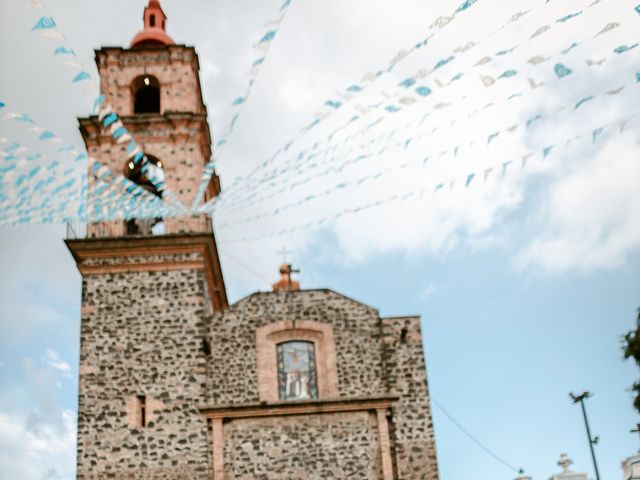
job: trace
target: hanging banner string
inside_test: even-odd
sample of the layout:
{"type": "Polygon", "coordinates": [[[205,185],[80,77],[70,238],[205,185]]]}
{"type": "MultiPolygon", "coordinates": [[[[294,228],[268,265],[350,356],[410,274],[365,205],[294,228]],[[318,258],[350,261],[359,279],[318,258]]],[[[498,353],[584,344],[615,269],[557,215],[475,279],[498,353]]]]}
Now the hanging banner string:
{"type": "Polygon", "coordinates": [[[87,215],[86,220],[95,219],[102,219],[123,218],[127,219],[138,218],[148,218],[178,216],[182,214],[181,210],[174,206],[164,204],[159,197],[131,181],[125,177],[117,176],[107,167],[94,159],[90,157],[90,169],[97,183],[103,184],[90,191],[89,207],[99,210],[106,205],[110,207],[111,217],[100,217],[87,215]],[[112,202],[120,202],[115,204],[112,202]]]}
{"type": "MultiPolygon", "coordinates": [[[[316,115],[312,122],[307,126],[302,129],[300,133],[304,135],[341,108],[346,102],[363,91],[381,77],[389,73],[403,60],[409,57],[421,48],[427,45],[429,41],[435,34],[434,29],[442,30],[454,20],[456,16],[470,8],[478,0],[467,0],[454,10],[451,16],[439,17],[431,24],[428,30],[428,34],[411,46],[408,50],[402,49],[388,62],[386,66],[378,70],[374,73],[370,72],[364,75],[360,82],[352,83],[348,85],[340,95],[342,100],[332,99],[325,100],[323,106],[328,107],[326,111],[316,115]]],[[[250,172],[246,177],[250,177],[256,172],[265,166],[275,161],[281,153],[286,153],[294,142],[301,138],[300,135],[287,142],[281,147],[267,160],[250,172]]],[[[237,188],[234,183],[230,188],[232,189],[237,188]]]]}
{"type": "MultiPolygon", "coordinates": [[[[561,78],[570,74],[574,71],[564,66],[562,63],[557,63],[554,67],[555,74],[560,78],[561,78]]],[[[529,63],[534,67],[550,59],[537,54],[526,62],[529,63]]],[[[608,24],[596,34],[595,38],[602,34],[610,31],[618,27],[620,23],[614,22],[608,24]]],[[[506,74],[502,74],[498,81],[503,81],[515,75],[518,71],[512,68],[505,70],[506,74]]],[[[226,204],[234,195],[227,190],[217,201],[219,201],[226,204]]],[[[418,86],[416,90],[419,92],[421,91],[426,94],[418,97],[421,101],[431,93],[431,89],[425,90],[429,87],[418,86]]],[[[490,87],[496,83],[496,80],[495,80],[488,76],[482,76],[485,87],[490,87]]],[[[448,102],[441,102],[435,105],[435,109],[442,109],[455,102],[452,100],[448,102]]],[[[538,88],[543,84],[529,78],[529,85],[531,89],[538,88]]],[[[632,47],[625,50],[619,50],[619,47],[614,49],[613,53],[618,54],[623,53],[634,47],[632,47]]],[[[393,110],[393,113],[389,110],[385,110],[381,113],[391,116],[399,110],[393,110]]],[[[300,160],[302,157],[299,155],[292,155],[290,159],[300,160]]],[[[316,156],[311,151],[307,157],[312,159],[316,156]]],[[[587,59],[587,66],[593,66],[595,62],[591,62],[587,59]]],[[[510,96],[512,98],[522,95],[521,92],[510,96]]],[[[568,52],[566,49],[558,53],[564,55],[568,52]]],[[[279,175],[288,170],[284,168],[279,171],[279,175]]],[[[246,192],[247,190],[254,191],[255,187],[250,189],[246,188],[242,191],[246,192]]],[[[466,95],[464,95],[457,101],[463,101],[466,95]]],[[[475,65],[487,63],[482,61],[476,63],[475,65]]],[[[415,99],[411,98],[411,104],[415,103],[415,99]]],[[[331,138],[335,132],[335,131],[331,134],[326,138],[331,138]]],[[[430,95],[431,99],[433,99],[435,95],[430,95]]],[[[262,179],[258,179],[258,183],[262,181],[262,179]]],[[[573,45],[577,45],[574,41],[573,45]]],[[[409,98],[405,98],[405,100],[409,100],[409,98]]],[[[273,176],[267,174],[268,177],[273,176]]],[[[605,60],[600,60],[600,63],[605,60]]]]}
{"type": "MultiPolygon", "coordinates": [[[[77,174],[77,170],[72,164],[59,175],[56,169],[60,163],[55,159],[50,162],[48,156],[37,153],[29,155],[23,158],[16,155],[29,152],[28,148],[14,142],[0,150],[2,156],[5,162],[12,161],[10,165],[2,169],[2,186],[0,192],[15,192],[20,198],[18,204],[22,209],[18,216],[17,221],[30,222],[33,208],[28,206],[44,197],[49,198],[52,191],[59,197],[68,196],[66,204],[74,197],[79,188],[86,188],[86,172],[82,172],[81,176],[84,180],[80,185],[72,178],[73,174],[77,174]],[[46,168],[42,165],[42,161],[48,163],[46,168]],[[13,184],[5,183],[12,180],[13,184]]],[[[2,117],[6,120],[13,120],[37,135],[38,141],[44,144],[50,144],[59,145],[65,143],[54,132],[38,125],[32,117],[24,113],[10,112],[2,117]]],[[[101,171],[108,170],[113,182],[117,181],[122,188],[117,190],[117,195],[149,198],[153,196],[141,187],[122,176],[117,176],[104,165],[100,165],[101,171]]],[[[88,159],[86,152],[81,152],[71,144],[57,148],[58,153],[71,155],[74,163],[88,159]]],[[[80,190],[80,195],[77,199],[81,210],[85,208],[83,195],[88,192],[80,190]]],[[[11,207],[5,206],[0,208],[0,212],[7,212],[11,207]]],[[[72,217],[77,218],[81,213],[68,213],[72,217]]],[[[0,102],[0,110],[6,107],[5,102],[0,102]]],[[[0,204],[4,200],[7,195],[0,195],[0,204]]],[[[154,208],[158,209],[162,207],[161,203],[154,208]]]]}
{"type": "MultiPolygon", "coordinates": [[[[420,199],[428,192],[435,195],[442,191],[453,192],[456,185],[464,185],[464,189],[469,189],[474,179],[484,177],[484,182],[488,182],[491,172],[498,172],[499,178],[504,178],[508,172],[513,160],[508,160],[486,165],[480,170],[444,181],[431,182],[428,186],[401,194],[394,194],[384,199],[364,204],[354,208],[345,208],[334,214],[324,217],[319,220],[296,225],[291,227],[254,236],[241,237],[229,240],[223,240],[219,242],[220,245],[263,240],[267,238],[291,234],[297,231],[307,230],[313,227],[318,228],[336,221],[344,216],[356,214],[377,207],[396,202],[402,202],[411,199],[420,199]]],[[[618,127],[617,133],[622,133],[630,118],[638,117],[638,111],[636,113],[621,120],[609,123],[591,131],[589,135],[590,144],[595,145],[603,132],[613,126],[618,127]],[[598,131],[598,135],[593,134],[598,131]]],[[[541,161],[550,158],[552,145],[537,152],[531,152],[523,156],[521,171],[523,171],[527,164],[526,160],[530,161],[537,156],[541,161]]],[[[564,144],[565,150],[585,135],[571,136],[564,144]]],[[[556,151],[564,146],[558,145],[556,151]]]]}
{"type": "Polygon", "coordinates": [[[254,46],[258,54],[257,58],[252,62],[251,68],[247,75],[249,81],[245,89],[244,94],[234,99],[230,106],[237,109],[226,129],[220,136],[215,145],[218,149],[222,149],[227,142],[233,131],[243,107],[249,98],[253,87],[260,71],[264,64],[269,51],[275,39],[281,24],[291,3],[291,0],[285,0],[279,10],[279,15],[277,19],[266,22],[264,26],[268,29],[260,38],[254,46]]]}
{"type": "MultiPolygon", "coordinates": [[[[306,185],[313,180],[342,172],[345,167],[360,162],[366,161],[390,149],[386,146],[380,147],[381,141],[385,140],[389,143],[398,131],[405,132],[412,128],[416,128],[424,122],[416,121],[403,128],[395,128],[390,131],[386,131],[355,148],[357,154],[342,162],[337,162],[347,157],[354,149],[353,147],[332,157],[326,162],[317,161],[308,167],[305,172],[328,165],[325,169],[301,179],[300,176],[304,171],[294,172],[291,176],[285,177],[278,175],[265,179],[261,189],[256,188],[240,201],[213,205],[209,212],[216,210],[231,213],[243,209],[254,204],[267,201],[275,196],[291,191],[296,188],[306,185]],[[370,147],[375,147],[375,151],[366,151],[370,147]],[[268,193],[276,186],[279,190],[268,193]],[[259,193],[265,189],[266,193],[260,196],[259,193]]],[[[418,137],[408,136],[401,141],[396,142],[392,148],[405,148],[411,143],[427,135],[431,135],[440,130],[446,130],[458,121],[454,120],[447,126],[437,126],[432,129],[425,129],[418,137]]],[[[482,138],[490,145],[499,135],[516,131],[519,125],[515,124],[502,129],[493,129],[482,138]]],[[[575,104],[559,107],[555,113],[582,105],[585,99],[591,100],[599,95],[583,95],[575,104]]],[[[535,122],[543,118],[543,113],[530,116],[523,127],[527,128],[535,122]]],[[[623,85],[606,92],[606,95],[616,95],[630,85],[623,85]]],[[[440,151],[441,155],[447,152],[456,153],[465,146],[460,144],[449,150],[440,151]]],[[[470,141],[470,145],[480,139],[470,141]]]]}
{"type": "MultiPolygon", "coordinates": [[[[263,188],[270,185],[268,181],[277,177],[279,187],[285,182],[285,186],[280,191],[286,191],[286,181],[287,177],[282,178],[282,174],[288,171],[294,170],[294,173],[288,178],[293,178],[297,179],[302,172],[301,167],[313,160],[314,167],[318,167],[322,164],[315,159],[321,155],[310,151],[306,158],[299,154],[296,158],[298,159],[298,163],[288,168],[285,168],[275,171],[270,175],[261,178],[261,183],[244,196],[232,198],[226,197],[214,205],[224,206],[225,210],[229,208],[233,211],[235,207],[239,204],[241,209],[245,201],[256,197],[258,192],[263,188]]],[[[556,63],[552,70],[555,72],[555,79],[559,81],[574,72],[563,64],[556,63]],[[560,64],[562,69],[558,68],[560,64]]],[[[519,93],[517,96],[509,95],[506,101],[523,96],[519,93]]],[[[459,119],[451,121],[451,125],[455,124],[459,119]]],[[[367,132],[362,130],[357,134],[361,135],[367,132]]],[[[344,143],[353,136],[345,137],[344,143]]],[[[330,150],[336,146],[329,146],[326,150],[330,150]]],[[[479,112],[477,111],[469,115],[470,117],[479,112]]],[[[617,54],[614,49],[613,55],[617,54]]],[[[495,103],[491,106],[495,107],[495,103]]],[[[435,131],[440,127],[436,127],[435,131]]],[[[298,184],[303,183],[298,181],[298,184]]],[[[257,201],[265,198],[263,197],[257,201]]]]}
{"type": "Polygon", "coordinates": [[[95,179],[96,187],[88,191],[87,175],[82,176],[80,195],[83,199],[86,194],[86,204],[82,203],[79,209],[66,213],[62,207],[68,205],[68,201],[61,195],[60,188],[49,189],[36,206],[28,208],[24,205],[14,216],[1,219],[0,224],[37,223],[67,222],[74,221],[103,221],[116,219],[145,218],[153,218],[159,215],[167,216],[174,212],[165,209],[160,199],[126,178],[122,179],[113,174],[109,168],[90,158],[91,172],[95,179]],[[56,200],[62,203],[58,208],[54,208],[56,200]]]}
{"type": "Polygon", "coordinates": [[[25,129],[34,135],[39,147],[54,148],[58,158],[52,158],[48,155],[35,151],[15,141],[10,142],[7,138],[0,138],[0,155],[2,159],[0,170],[0,220],[15,216],[15,210],[21,210],[25,214],[23,221],[27,222],[37,209],[34,205],[44,205],[48,194],[53,191],[57,196],[56,200],[66,209],[74,202],[79,203],[82,198],[76,198],[79,179],[75,163],[85,159],[87,155],[71,145],[60,146],[64,143],[55,133],[39,126],[32,117],[24,113],[16,112],[3,113],[7,106],[6,102],[0,101],[0,114],[4,120],[25,129]]]}
{"type": "MultiPolygon", "coordinates": [[[[245,176],[238,179],[230,187],[226,189],[225,195],[234,192],[238,189],[243,189],[245,183],[256,173],[275,161],[281,153],[285,153],[295,141],[302,137],[296,137],[287,143],[282,147],[270,158],[262,163],[251,172],[245,176]]],[[[448,56],[437,62],[433,69],[428,71],[422,70],[417,75],[424,76],[430,74],[447,64],[458,60],[461,56],[464,57],[464,53],[481,43],[481,40],[477,43],[473,42],[467,42],[464,46],[458,47],[448,56]]],[[[518,11],[511,15],[508,21],[486,38],[490,38],[511,23],[516,23],[526,15],[539,6],[526,11],[518,11]]],[[[449,17],[441,17],[432,24],[431,28],[437,27],[442,28],[449,24],[455,18],[456,14],[449,17]]],[[[387,69],[379,70],[380,75],[374,75],[374,79],[379,78],[382,74],[390,72],[397,64],[401,60],[407,58],[407,55],[398,55],[396,61],[392,61],[387,69]]],[[[430,89],[419,86],[418,94],[424,97],[430,93],[430,89]]],[[[456,11],[463,11],[475,2],[465,2],[456,11]]],[[[351,88],[351,95],[361,92],[363,89],[349,87],[347,91],[351,88]]],[[[393,113],[397,110],[391,105],[387,105],[388,109],[387,112],[393,113]]],[[[420,42],[410,50],[413,54],[419,49],[420,42]]],[[[601,0],[597,0],[589,5],[590,7],[596,4],[601,0]]],[[[504,55],[510,53],[510,51],[497,53],[504,55]]],[[[313,122],[315,126],[320,122],[313,122]]],[[[342,106],[341,103],[338,108],[342,106]]]]}
{"type": "MultiPolygon", "coordinates": [[[[164,183],[164,179],[157,171],[144,153],[142,147],[136,142],[131,134],[126,128],[112,106],[106,103],[104,95],[99,95],[94,103],[94,111],[97,111],[102,127],[109,130],[116,143],[127,143],[128,161],[132,163],[134,168],[142,161],[142,173],[146,175],[149,180],[159,192],[163,192],[163,198],[168,200],[188,215],[188,211],[179,201],[172,192],[167,189],[164,183]]],[[[65,42],[54,50],[53,55],[64,57],[70,56],[74,59],[64,63],[78,72],[73,76],[72,83],[85,86],[83,92],[93,92],[98,91],[98,86],[81,62],[77,61],[75,52],[45,6],[42,0],[33,0],[33,6],[44,10],[46,15],[39,18],[32,31],[38,32],[41,36],[65,42]]]]}
{"type": "MultiPolygon", "coordinates": [[[[341,190],[362,186],[368,181],[377,180],[391,173],[396,173],[412,166],[422,165],[426,166],[431,159],[439,159],[445,156],[450,156],[450,160],[463,157],[460,152],[466,147],[457,146],[449,149],[441,149],[422,155],[418,158],[406,161],[397,165],[391,166],[377,172],[369,173],[351,181],[342,181],[321,192],[314,194],[307,194],[304,198],[277,207],[269,211],[256,214],[231,223],[219,223],[217,228],[222,229],[231,226],[249,223],[268,217],[280,215],[290,209],[296,208],[324,197],[341,190]]],[[[527,121],[520,125],[514,125],[506,129],[495,132],[470,141],[467,145],[471,146],[481,140],[486,150],[491,149],[496,143],[491,141],[501,133],[515,133],[519,128],[527,129],[531,126],[531,122],[527,121]]],[[[415,137],[410,136],[398,141],[390,149],[384,148],[375,155],[380,156],[384,151],[389,152],[395,149],[405,149],[415,137]]],[[[535,116],[537,123],[555,121],[547,115],[539,114],[535,116]]],[[[359,162],[363,158],[371,158],[374,154],[371,153],[357,156],[351,163],[359,162]]],[[[264,203],[264,199],[255,203],[264,203]]],[[[597,96],[604,98],[604,94],[597,96]]],[[[559,111],[554,108],[555,113],[559,111]]],[[[424,136],[424,133],[417,137],[424,136]]],[[[565,110],[565,106],[560,109],[565,110]]],[[[595,132],[595,136],[600,134],[595,132]]]]}
{"type": "Polygon", "coordinates": [[[243,94],[235,98],[231,104],[231,108],[236,111],[231,120],[215,144],[214,153],[214,157],[204,168],[199,185],[192,203],[191,210],[194,212],[205,192],[211,178],[215,170],[215,164],[220,159],[222,151],[234,131],[243,108],[250,96],[254,85],[259,74],[264,64],[268,54],[287,12],[292,0],[285,0],[285,2],[281,5],[277,19],[268,21],[263,26],[269,29],[262,34],[260,38],[254,46],[258,54],[252,63],[251,68],[247,74],[248,83],[243,94]]]}

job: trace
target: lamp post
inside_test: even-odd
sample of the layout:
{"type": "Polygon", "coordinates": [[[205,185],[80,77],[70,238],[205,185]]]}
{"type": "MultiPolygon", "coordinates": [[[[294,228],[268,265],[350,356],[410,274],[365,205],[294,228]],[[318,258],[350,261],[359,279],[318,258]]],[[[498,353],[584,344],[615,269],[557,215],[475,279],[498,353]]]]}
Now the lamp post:
{"type": "Polygon", "coordinates": [[[572,393],[569,393],[570,398],[572,399],[574,404],[580,403],[584,419],[588,437],[590,449],[594,467],[596,478],[596,480],[600,480],[598,468],[593,445],[594,446],[598,441],[598,437],[592,437],[590,431],[588,420],[584,403],[584,400],[590,397],[592,395],[587,391],[585,391],[577,396],[572,393]]]}

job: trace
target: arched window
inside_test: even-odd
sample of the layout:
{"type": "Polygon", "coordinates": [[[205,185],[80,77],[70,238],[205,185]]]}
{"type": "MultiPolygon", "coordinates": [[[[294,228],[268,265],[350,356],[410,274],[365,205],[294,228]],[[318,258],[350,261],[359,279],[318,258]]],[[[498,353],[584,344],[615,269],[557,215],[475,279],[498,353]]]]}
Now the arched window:
{"type": "Polygon", "coordinates": [[[333,333],[333,327],[329,324],[306,320],[287,321],[268,323],[256,330],[256,344],[259,401],[275,402],[285,400],[323,399],[338,397],[337,381],[336,354],[333,333]]]}
{"type": "Polygon", "coordinates": [[[278,379],[278,391],[280,400],[293,400],[314,399],[318,398],[318,388],[314,342],[304,341],[289,341],[278,344],[276,349],[277,353],[278,379]]]}
{"type": "MultiPolygon", "coordinates": [[[[153,178],[156,182],[160,180],[164,181],[164,171],[162,162],[153,156],[147,155],[148,160],[146,168],[144,172],[140,161],[136,166],[132,161],[125,166],[125,176],[130,180],[154,195],[162,198],[162,192],[158,190],[150,179],[153,178]]],[[[164,234],[164,228],[163,219],[159,217],[150,219],[131,219],[126,222],[126,231],[128,235],[147,235],[164,234]]]]}
{"type": "Polygon", "coordinates": [[[133,108],[134,114],[153,113],[160,113],[160,83],[154,76],[148,75],[143,75],[138,77],[133,81],[132,86],[133,108]]]}

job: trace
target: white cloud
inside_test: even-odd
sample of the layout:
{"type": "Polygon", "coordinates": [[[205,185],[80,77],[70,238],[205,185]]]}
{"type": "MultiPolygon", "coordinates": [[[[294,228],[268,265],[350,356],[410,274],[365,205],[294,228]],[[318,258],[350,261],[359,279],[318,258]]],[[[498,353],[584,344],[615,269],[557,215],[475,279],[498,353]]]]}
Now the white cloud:
{"type": "Polygon", "coordinates": [[[297,111],[301,109],[312,109],[317,106],[317,88],[313,88],[313,77],[308,73],[302,70],[291,69],[283,79],[280,87],[278,91],[278,98],[293,111],[297,111]]]}
{"type": "Polygon", "coordinates": [[[625,263],[631,253],[640,246],[640,189],[638,185],[640,173],[635,140],[630,134],[611,141],[591,161],[575,163],[568,174],[559,176],[550,187],[544,204],[540,206],[537,221],[539,233],[525,247],[518,256],[516,263],[520,269],[539,268],[546,272],[555,274],[571,271],[589,272],[599,269],[613,269],[625,263]]]}
{"type": "Polygon", "coordinates": [[[66,377],[71,369],[54,350],[47,350],[41,359],[44,365],[40,366],[28,357],[21,359],[25,374],[23,384],[13,386],[2,391],[0,395],[0,465],[2,465],[2,477],[29,480],[70,480],[75,478],[75,458],[76,424],[75,415],[71,409],[61,406],[58,399],[59,387],[56,372],[66,377]]]}
{"type": "Polygon", "coordinates": [[[56,370],[63,376],[67,378],[71,378],[71,365],[64,361],[56,351],[51,349],[47,349],[42,359],[43,363],[56,370]]]}
{"type": "Polygon", "coordinates": [[[74,414],[69,410],[60,410],[58,413],[61,420],[60,424],[46,421],[40,424],[37,430],[30,429],[29,419],[24,419],[0,410],[0,462],[3,478],[26,480],[41,480],[45,479],[68,480],[75,478],[75,452],[76,424],[74,414]]]}
{"type": "Polygon", "coordinates": [[[437,294],[438,290],[438,288],[436,284],[429,282],[422,285],[419,293],[421,298],[424,300],[428,300],[432,298],[433,296],[437,294]]]}
{"type": "MultiPolygon", "coordinates": [[[[439,2],[437,6],[411,0],[392,2],[377,1],[293,3],[279,32],[235,131],[220,160],[219,169],[225,189],[237,175],[248,172],[271,155],[311,120],[314,111],[350,83],[359,83],[365,73],[384,68],[392,57],[424,38],[431,20],[456,8],[456,2],[439,2]]],[[[342,110],[345,115],[353,115],[352,104],[380,101],[382,91],[397,92],[399,81],[449,54],[452,47],[471,39],[479,45],[423,80],[434,89],[434,96],[413,110],[418,116],[430,111],[429,126],[446,124],[449,110],[459,108],[466,113],[488,102],[504,100],[506,90],[521,88],[527,93],[521,99],[500,107],[488,121],[458,129],[454,136],[446,127],[427,137],[429,147],[452,147],[452,141],[486,131],[491,124],[501,128],[557,98],[562,103],[572,99],[578,88],[605,85],[621,71],[611,58],[598,70],[586,68],[583,57],[598,58],[611,52],[608,42],[625,39],[624,26],[561,57],[557,54],[569,31],[578,38],[593,39],[594,23],[605,8],[608,15],[625,15],[624,5],[600,5],[586,11],[575,23],[559,24],[532,42],[524,41],[541,23],[564,13],[565,7],[551,3],[527,15],[519,24],[502,32],[514,40],[523,40],[514,54],[497,57],[495,52],[505,47],[505,35],[488,35],[509,17],[498,0],[493,0],[482,8],[476,7],[436,34],[427,47],[404,61],[342,110]],[[537,67],[527,64],[526,58],[536,55],[554,56],[573,66],[576,74],[558,83],[550,62],[537,67]],[[490,90],[482,86],[478,74],[497,76],[510,67],[518,67],[519,75],[490,90]],[[469,96],[463,103],[449,91],[436,88],[435,78],[445,83],[461,70],[467,74],[455,85],[469,96]],[[494,56],[494,63],[480,67],[471,67],[483,54],[494,56]],[[526,80],[529,75],[545,83],[545,87],[531,91],[526,80]],[[452,107],[442,110],[432,108],[435,101],[451,101],[452,107]]],[[[519,208],[527,194],[518,181],[506,180],[503,185],[488,185],[484,192],[458,190],[431,200],[398,202],[323,225],[338,241],[346,261],[359,261],[390,250],[438,256],[461,244],[478,249],[509,243],[502,232],[496,232],[507,213],[519,208]]],[[[229,2],[200,4],[194,0],[186,0],[179,4],[164,6],[169,16],[169,33],[176,41],[195,45],[200,55],[202,84],[216,138],[235,112],[229,105],[246,87],[246,74],[255,55],[252,47],[266,20],[274,16],[282,2],[229,2]],[[205,19],[208,28],[193,28],[205,19]],[[242,18],[243,22],[229,22],[228,18],[242,18]]],[[[52,11],[85,64],[93,68],[93,52],[89,45],[126,44],[140,27],[141,3],[116,0],[112,8],[87,9],[84,2],[76,0],[52,11]],[[116,11],[118,20],[111,29],[87,28],[99,19],[113,19],[116,11]],[[79,11],[88,21],[74,22],[79,11]]],[[[377,183],[375,188],[365,188],[288,211],[272,223],[252,224],[248,230],[217,231],[219,241],[276,231],[315,220],[346,206],[352,207],[413,185],[413,180],[447,178],[480,165],[479,159],[472,156],[448,162],[447,169],[414,172],[414,178],[400,176],[377,183]]],[[[69,103],[75,96],[69,91],[46,102],[25,93],[35,90],[28,83],[39,75],[26,75],[22,68],[8,69],[2,85],[13,94],[14,103],[46,124],[58,125],[60,136],[80,141],[74,116],[88,114],[86,104],[69,103]],[[66,102],[65,109],[54,102],[66,102]]],[[[78,277],[68,253],[40,256],[41,238],[28,230],[2,245],[12,271],[34,279],[33,272],[57,260],[49,272],[65,272],[65,280],[49,286],[65,293],[78,277]],[[36,255],[28,269],[11,258],[19,248],[36,255]],[[26,238],[39,243],[33,246],[20,242],[26,238]]],[[[220,247],[256,270],[261,277],[277,279],[278,250],[285,244],[303,253],[321,231],[315,229],[249,242],[220,247]]],[[[264,282],[223,257],[227,280],[251,291],[264,282]]],[[[15,307],[0,322],[0,327],[12,334],[23,323],[14,320],[49,315],[15,307]]],[[[35,53],[40,44],[17,27],[22,23],[6,21],[7,34],[35,53]]],[[[270,208],[303,198],[309,192],[299,189],[264,206],[270,208]]],[[[609,240],[606,251],[625,250],[624,240],[609,240]]],[[[528,265],[548,247],[531,245],[528,265]]],[[[18,66],[20,59],[6,42],[6,57],[18,66]]],[[[352,177],[376,170],[367,162],[352,177]]],[[[348,171],[331,176],[333,182],[348,179],[348,171]]],[[[567,122],[551,122],[553,131],[570,126],[567,122]]],[[[401,128],[404,123],[396,116],[385,121],[401,128]]],[[[496,158],[518,153],[514,150],[495,152],[496,158]]],[[[320,137],[319,129],[306,138],[312,143],[320,137]]],[[[58,68],[57,58],[38,53],[58,68]]],[[[312,187],[320,191],[328,182],[316,182],[312,187]]],[[[403,161],[404,155],[398,154],[387,163],[403,161]]],[[[20,305],[32,305],[31,298],[21,298],[20,305]]],[[[5,283],[16,284],[16,277],[7,275],[5,283]]],[[[248,207],[242,217],[256,212],[248,207]]],[[[340,123],[336,118],[329,131],[340,123]]],[[[471,190],[482,180],[477,177],[471,190]]]]}

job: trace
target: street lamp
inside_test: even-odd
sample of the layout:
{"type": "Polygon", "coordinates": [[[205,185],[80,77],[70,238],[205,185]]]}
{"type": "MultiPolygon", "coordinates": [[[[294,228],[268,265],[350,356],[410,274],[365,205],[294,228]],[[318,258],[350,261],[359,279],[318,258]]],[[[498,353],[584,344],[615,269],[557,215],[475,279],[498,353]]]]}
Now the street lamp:
{"type": "Polygon", "coordinates": [[[586,428],[592,458],[596,477],[596,480],[600,480],[594,449],[594,445],[598,443],[599,437],[592,437],[590,431],[588,420],[584,403],[584,400],[592,396],[588,391],[585,391],[577,396],[572,393],[569,393],[570,398],[572,399],[574,404],[580,403],[582,410],[586,428]]]}

